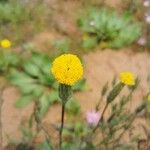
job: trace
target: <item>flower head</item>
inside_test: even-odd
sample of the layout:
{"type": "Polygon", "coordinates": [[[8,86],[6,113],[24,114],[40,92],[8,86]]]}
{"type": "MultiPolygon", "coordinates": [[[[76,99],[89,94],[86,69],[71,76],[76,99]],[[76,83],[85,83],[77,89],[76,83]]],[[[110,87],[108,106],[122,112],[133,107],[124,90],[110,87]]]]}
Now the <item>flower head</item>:
{"type": "Polygon", "coordinates": [[[7,40],[9,39],[5,39],[0,42],[2,43],[0,43],[2,48],[10,48],[11,46],[11,41],[7,40]]]}
{"type": "Polygon", "coordinates": [[[120,74],[120,79],[123,84],[131,86],[135,85],[135,77],[133,73],[129,72],[123,72],[121,73],[120,74]]]}
{"type": "Polygon", "coordinates": [[[143,4],[145,7],[149,7],[150,6],[150,2],[147,0],[145,0],[143,3],[143,4]]]}
{"type": "Polygon", "coordinates": [[[147,97],[147,101],[150,102],[150,93],[147,97]]]}
{"type": "Polygon", "coordinates": [[[146,44],[146,39],[143,37],[139,38],[139,40],[137,42],[138,44],[142,46],[146,44]]]}
{"type": "Polygon", "coordinates": [[[54,61],[51,69],[52,73],[58,82],[63,84],[70,85],[70,86],[74,84],[77,81],[82,78],[83,74],[83,67],[79,59],[76,55],[70,54],[64,54],[60,56],[55,59],[54,61]]]}
{"type": "Polygon", "coordinates": [[[96,126],[98,123],[101,116],[99,112],[97,112],[94,110],[92,111],[90,111],[86,113],[86,119],[87,123],[91,126],[96,126]]]}
{"type": "Polygon", "coordinates": [[[150,24],[150,14],[145,14],[145,19],[146,23],[150,24]]]}

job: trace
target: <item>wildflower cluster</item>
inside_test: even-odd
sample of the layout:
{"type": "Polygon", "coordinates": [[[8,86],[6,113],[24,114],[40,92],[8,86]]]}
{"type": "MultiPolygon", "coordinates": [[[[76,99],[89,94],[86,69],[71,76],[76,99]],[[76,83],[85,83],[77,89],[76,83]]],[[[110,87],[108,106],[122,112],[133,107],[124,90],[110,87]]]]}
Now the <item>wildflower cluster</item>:
{"type": "MultiPolygon", "coordinates": [[[[31,56],[30,61],[25,59],[22,69],[18,68],[18,70],[12,70],[10,78],[11,82],[19,87],[23,97],[16,102],[16,106],[21,108],[24,107],[31,102],[34,102],[34,107],[33,112],[31,116],[31,120],[32,124],[30,128],[30,132],[37,133],[33,135],[37,135],[40,131],[44,132],[47,149],[57,149],[61,150],[66,149],[70,149],[70,147],[75,147],[76,150],[84,148],[85,149],[89,149],[89,147],[93,147],[95,149],[105,149],[106,145],[108,149],[117,149],[118,144],[120,144],[124,133],[128,131],[131,126],[137,115],[145,109],[147,102],[143,103],[136,107],[134,111],[127,111],[126,107],[128,103],[132,98],[132,95],[137,86],[137,82],[134,74],[128,71],[122,72],[118,75],[119,80],[114,79],[110,86],[108,82],[102,89],[101,93],[101,97],[98,103],[95,108],[90,110],[85,113],[82,117],[80,113],[76,113],[80,109],[78,104],[77,106],[71,98],[74,88],[74,83],[78,84],[83,75],[83,68],[82,64],[80,60],[76,55],[70,54],[64,54],[58,57],[52,62],[47,55],[42,55],[41,53],[33,52],[31,56]],[[61,102],[61,121],[60,126],[57,127],[59,132],[59,145],[55,146],[51,143],[51,137],[47,130],[42,123],[42,119],[48,111],[51,104],[58,101],[60,98],[61,102]],[[128,92],[124,95],[122,93],[124,87],[127,87],[128,92]],[[69,124],[66,123],[64,118],[66,113],[69,115],[67,117],[69,124]],[[33,125],[36,125],[38,127],[36,131],[32,130],[33,125]],[[72,109],[69,109],[73,112],[68,114],[69,108],[71,104],[72,109]],[[104,137],[97,139],[98,136],[104,137]],[[81,119],[84,117],[85,121],[81,119]],[[68,142],[68,136],[70,139],[68,142]],[[76,115],[76,118],[73,117],[76,115]]],[[[149,95],[145,98],[150,102],[150,97],[149,95]]]]}

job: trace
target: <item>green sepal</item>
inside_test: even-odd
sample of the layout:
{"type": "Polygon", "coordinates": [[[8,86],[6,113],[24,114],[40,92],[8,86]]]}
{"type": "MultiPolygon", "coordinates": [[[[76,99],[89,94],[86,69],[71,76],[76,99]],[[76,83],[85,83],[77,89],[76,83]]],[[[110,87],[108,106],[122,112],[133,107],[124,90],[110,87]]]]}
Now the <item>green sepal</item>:
{"type": "Polygon", "coordinates": [[[63,84],[59,84],[59,96],[63,103],[64,104],[67,102],[70,97],[72,92],[71,87],[71,86],[63,84]]]}
{"type": "Polygon", "coordinates": [[[121,91],[123,89],[124,85],[125,84],[122,84],[121,82],[116,85],[114,87],[109,93],[109,95],[107,97],[107,103],[108,103],[112,102],[121,91]]]}

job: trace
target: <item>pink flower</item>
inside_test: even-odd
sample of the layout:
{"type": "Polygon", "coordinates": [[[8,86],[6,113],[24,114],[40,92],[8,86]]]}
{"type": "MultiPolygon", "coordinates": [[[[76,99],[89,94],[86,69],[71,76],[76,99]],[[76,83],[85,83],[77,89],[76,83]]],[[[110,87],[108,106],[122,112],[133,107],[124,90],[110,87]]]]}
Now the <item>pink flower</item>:
{"type": "Polygon", "coordinates": [[[143,46],[144,45],[146,44],[146,39],[143,37],[141,37],[137,42],[138,44],[143,46]]]}
{"type": "Polygon", "coordinates": [[[143,4],[145,7],[149,7],[150,6],[150,2],[147,0],[145,0],[143,3],[143,4]]]}
{"type": "Polygon", "coordinates": [[[145,21],[148,23],[150,23],[150,15],[148,14],[146,14],[145,17],[145,21]]]}
{"type": "Polygon", "coordinates": [[[91,126],[96,126],[98,124],[99,120],[101,117],[100,113],[95,111],[96,110],[93,110],[86,113],[86,119],[87,123],[91,126]]]}

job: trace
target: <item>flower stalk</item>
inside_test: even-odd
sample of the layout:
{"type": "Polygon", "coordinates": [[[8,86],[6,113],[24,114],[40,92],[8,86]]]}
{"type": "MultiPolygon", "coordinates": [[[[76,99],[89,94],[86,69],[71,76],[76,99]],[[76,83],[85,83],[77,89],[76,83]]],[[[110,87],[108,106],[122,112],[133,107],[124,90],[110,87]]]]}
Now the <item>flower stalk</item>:
{"type": "Polygon", "coordinates": [[[65,104],[62,104],[62,108],[61,117],[61,125],[59,133],[59,146],[60,150],[61,150],[62,140],[62,134],[64,126],[64,122],[65,110],[65,104]]]}
{"type": "Polygon", "coordinates": [[[56,58],[53,62],[52,69],[51,67],[51,72],[54,76],[55,78],[59,83],[59,89],[58,87],[59,96],[62,102],[61,122],[61,126],[59,132],[59,149],[61,150],[62,144],[62,134],[64,126],[65,108],[65,106],[67,102],[70,97],[72,92],[71,87],[73,85],[79,80],[82,78],[83,74],[83,67],[80,60],[76,55],[68,54],[64,54],[56,58]]]}
{"type": "Polygon", "coordinates": [[[109,104],[118,96],[116,95],[119,95],[122,90],[124,86],[124,84],[120,82],[118,84],[113,87],[113,88],[109,93],[107,97],[107,101],[101,115],[101,117],[98,122],[98,123],[94,129],[93,128],[93,133],[95,133],[99,126],[101,119],[103,119],[104,114],[107,109],[109,104]]]}
{"type": "Polygon", "coordinates": [[[59,132],[59,149],[61,150],[62,144],[62,134],[64,126],[64,122],[65,112],[65,106],[70,96],[72,91],[71,90],[71,86],[63,84],[59,84],[59,96],[62,102],[62,106],[61,119],[61,124],[59,132]]]}

